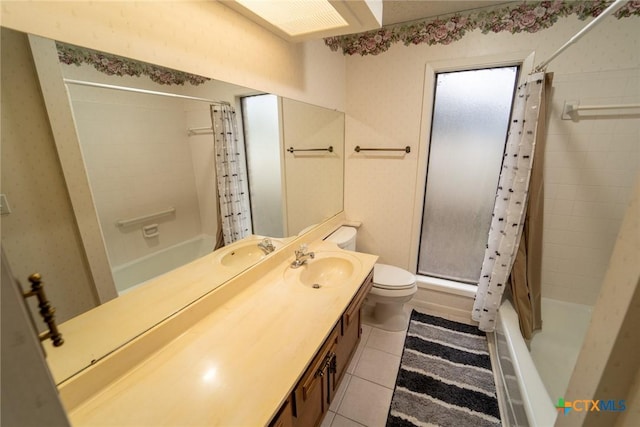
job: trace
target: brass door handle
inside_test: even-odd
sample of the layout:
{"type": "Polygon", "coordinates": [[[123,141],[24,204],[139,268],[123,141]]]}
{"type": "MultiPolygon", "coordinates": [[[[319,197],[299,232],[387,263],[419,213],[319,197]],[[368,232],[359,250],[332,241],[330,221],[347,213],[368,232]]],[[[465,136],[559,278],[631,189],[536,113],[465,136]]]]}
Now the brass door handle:
{"type": "Polygon", "coordinates": [[[27,278],[31,284],[31,290],[22,294],[25,299],[36,295],[38,302],[39,314],[42,316],[49,329],[47,332],[43,332],[39,336],[40,341],[44,341],[50,337],[55,347],[61,346],[64,342],[61,334],[58,329],[54,316],[55,310],[47,299],[45,294],[41,276],[39,273],[34,273],[27,278]]]}

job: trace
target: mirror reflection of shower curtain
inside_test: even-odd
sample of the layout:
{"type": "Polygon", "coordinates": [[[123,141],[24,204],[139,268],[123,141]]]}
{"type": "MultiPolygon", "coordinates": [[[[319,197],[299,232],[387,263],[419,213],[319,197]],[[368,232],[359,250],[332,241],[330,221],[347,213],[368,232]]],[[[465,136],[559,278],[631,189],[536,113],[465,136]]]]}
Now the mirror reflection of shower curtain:
{"type": "Polygon", "coordinates": [[[210,105],[216,160],[216,173],[219,208],[219,221],[225,245],[232,243],[245,237],[252,233],[252,225],[246,166],[242,144],[239,143],[235,110],[229,105],[210,105]]]}

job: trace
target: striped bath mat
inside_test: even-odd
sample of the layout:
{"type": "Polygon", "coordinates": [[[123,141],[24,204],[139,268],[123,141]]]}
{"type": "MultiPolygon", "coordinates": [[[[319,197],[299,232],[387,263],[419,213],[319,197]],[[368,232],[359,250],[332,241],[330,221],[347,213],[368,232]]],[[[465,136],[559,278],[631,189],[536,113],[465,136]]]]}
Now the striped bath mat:
{"type": "Polygon", "coordinates": [[[418,312],[414,310],[412,314],[387,422],[387,427],[422,426],[450,426],[454,427],[467,426],[479,427],[484,426],[501,426],[500,417],[486,335],[475,327],[418,312]]]}

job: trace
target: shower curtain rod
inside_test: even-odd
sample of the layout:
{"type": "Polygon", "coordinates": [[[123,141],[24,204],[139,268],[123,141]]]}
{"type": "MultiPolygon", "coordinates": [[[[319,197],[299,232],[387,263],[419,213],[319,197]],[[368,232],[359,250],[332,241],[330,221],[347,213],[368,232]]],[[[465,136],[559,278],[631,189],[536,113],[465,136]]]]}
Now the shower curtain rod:
{"type": "Polygon", "coordinates": [[[218,105],[230,105],[230,103],[222,101],[217,101],[205,98],[176,94],[165,92],[121,86],[78,80],[64,78],[63,81],[67,84],[73,84],[77,85],[102,88],[116,90],[139,93],[177,98],[205,102],[218,105]]]}
{"type": "Polygon", "coordinates": [[[540,72],[554,59],[566,50],[570,46],[576,42],[605,18],[615,12],[627,3],[627,0],[617,0],[613,3],[592,21],[576,34],[567,42],[562,46],[546,60],[540,63],[534,70],[534,72],[540,72]]]}

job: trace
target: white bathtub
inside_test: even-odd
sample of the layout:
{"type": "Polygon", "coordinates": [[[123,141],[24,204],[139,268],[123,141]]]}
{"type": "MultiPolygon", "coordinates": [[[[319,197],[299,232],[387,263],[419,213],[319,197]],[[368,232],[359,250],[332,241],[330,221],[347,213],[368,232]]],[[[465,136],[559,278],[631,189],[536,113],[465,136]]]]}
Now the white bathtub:
{"type": "Polygon", "coordinates": [[[453,295],[458,295],[473,298],[475,297],[477,286],[472,284],[463,283],[441,278],[426,276],[418,274],[416,278],[417,285],[421,288],[446,293],[453,295]]]}
{"type": "Polygon", "coordinates": [[[112,272],[118,294],[121,295],[129,291],[144,282],[167,272],[205,255],[213,251],[215,241],[213,236],[205,235],[201,235],[196,237],[113,268],[112,272]]]}
{"type": "Polygon", "coordinates": [[[420,275],[416,275],[416,281],[418,288],[417,292],[408,304],[412,306],[428,310],[430,313],[456,321],[467,323],[471,322],[471,314],[477,286],[433,277],[420,275]]]}
{"type": "Polygon", "coordinates": [[[535,334],[528,348],[520,332],[517,314],[509,300],[505,300],[500,308],[496,333],[496,349],[499,368],[498,376],[506,396],[507,413],[502,415],[508,418],[511,425],[552,426],[557,416],[555,405],[559,398],[563,398],[590,320],[591,307],[542,298],[542,309],[543,329],[535,334]]]}

